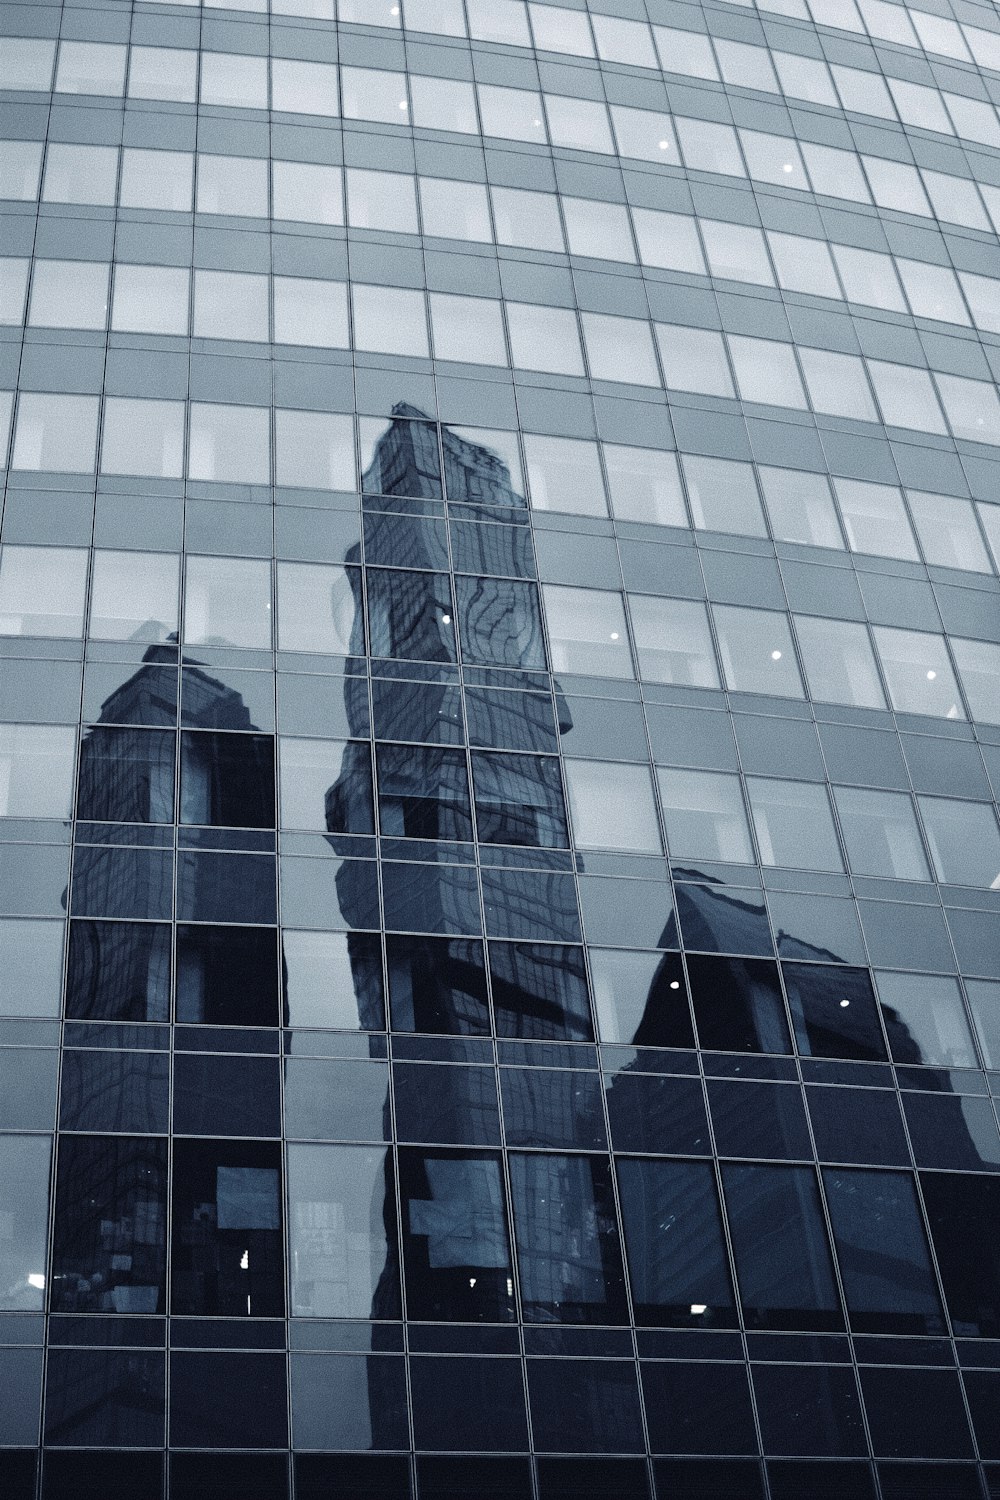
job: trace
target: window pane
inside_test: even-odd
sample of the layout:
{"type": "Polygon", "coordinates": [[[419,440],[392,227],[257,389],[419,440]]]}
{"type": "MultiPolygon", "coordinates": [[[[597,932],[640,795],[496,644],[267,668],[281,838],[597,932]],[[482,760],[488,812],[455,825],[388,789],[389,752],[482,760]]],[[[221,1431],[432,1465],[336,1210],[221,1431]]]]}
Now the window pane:
{"type": "Polygon", "coordinates": [[[795,1028],[797,1046],[801,1054],[867,1060],[885,1059],[886,1051],[868,969],[810,963],[785,963],[782,969],[795,1028]]]}
{"type": "Polygon", "coordinates": [[[269,413],[260,408],[192,403],[189,456],[189,477],[193,479],[246,484],[268,484],[270,480],[269,413]]]}
{"type": "Polygon", "coordinates": [[[942,320],[968,326],[970,320],[954,273],[948,267],[897,258],[896,265],[914,316],[942,320]]]}
{"type": "Polygon", "coordinates": [[[568,839],[562,783],[558,761],[553,757],[474,751],[472,759],[477,827],[479,842],[549,847],[567,847],[568,839]]]}
{"type": "Polygon", "coordinates": [[[945,435],[947,431],[938,401],[928,371],[869,359],[867,365],[884,420],[888,425],[945,435]]]}
{"type": "Polygon", "coordinates": [[[119,45],[77,41],[62,41],[60,48],[55,87],[56,91],[90,95],[121,96],[124,92],[124,84],[127,48],[119,45]]]}
{"type": "Polygon", "coordinates": [[[383,229],[414,234],[418,232],[415,184],[413,177],[408,174],[361,170],[349,168],[346,173],[348,221],[353,227],[365,229],[383,229]]]}
{"type": "Polygon", "coordinates": [[[418,30],[440,35],[465,36],[466,32],[464,11],[460,0],[411,0],[406,10],[405,23],[408,30],[418,30]]]}
{"type": "Polygon", "coordinates": [[[267,109],[267,58],[205,51],[201,55],[201,103],[206,104],[263,109],[267,109]]]}
{"type": "Polygon", "coordinates": [[[12,468],[39,471],[85,473],[93,471],[95,465],[99,400],[96,396],[46,395],[23,393],[18,401],[12,468]]]}
{"type": "Polygon", "coordinates": [[[0,816],[22,818],[68,818],[71,810],[73,772],[75,756],[75,732],[67,726],[15,724],[0,724],[0,816]]]}
{"type": "Polygon", "coordinates": [[[768,286],[774,286],[774,278],[762,232],[752,227],[704,219],[700,223],[710,272],[714,277],[735,279],[768,286]]]}
{"type": "Polygon", "coordinates": [[[843,549],[843,541],[827,478],[823,475],[795,470],[761,467],[758,471],[772,531],[777,540],[843,549]]]}
{"type": "Polygon", "coordinates": [[[342,173],[339,167],[302,162],[274,160],[272,166],[273,218],[285,221],[289,220],[332,225],[343,224],[342,173]]]}
{"type": "Polygon", "coordinates": [[[846,299],[863,304],[901,312],[905,311],[905,303],[891,256],[847,246],[833,245],[832,250],[843,285],[846,299]]]}
{"type": "Polygon", "coordinates": [[[509,363],[499,300],[431,293],[429,298],[434,341],[434,352],[437,359],[471,362],[487,365],[505,366],[509,363]]]}
{"type": "Polygon", "coordinates": [[[95,550],[91,597],[89,634],[94,638],[109,640],[164,640],[177,629],[179,559],[168,554],[95,550]]]}
{"type": "Polygon", "coordinates": [[[791,345],[769,340],[729,335],[728,342],[741,397],[746,401],[785,406],[795,409],[806,409],[806,401],[791,345]]]}
{"type": "Polygon", "coordinates": [[[116,331],[188,335],[189,274],[186,269],[120,264],[115,268],[112,326],[116,331]]]}
{"type": "Polygon", "coordinates": [[[52,1276],[54,1304],[60,1311],[155,1313],[164,1309],[166,1265],[166,1141],[154,1139],[64,1135],[60,1145],[54,1219],[52,1276]]]}
{"type": "Polygon", "coordinates": [[[24,318],[28,276],[30,263],[27,259],[1,258],[0,263],[0,325],[20,325],[24,318]]]}
{"type": "Polygon", "coordinates": [[[575,672],[598,676],[630,678],[634,676],[628,644],[622,597],[617,593],[544,584],[543,595],[554,672],[575,672]]]}
{"type": "Polygon", "coordinates": [[[719,76],[709,38],[698,32],[657,25],[653,29],[662,68],[666,72],[674,72],[691,76],[717,80],[719,76]]]}
{"type": "Polygon", "coordinates": [[[44,1298],[51,1142],[47,1136],[0,1135],[0,1200],[4,1205],[9,1231],[0,1240],[0,1307],[16,1311],[42,1311],[44,1298]]]}
{"type": "Polygon", "coordinates": [[[363,624],[354,591],[357,571],[332,565],[280,562],[278,566],[278,650],[297,650],[341,654],[364,650],[363,624]]]}
{"type": "Polygon", "coordinates": [[[576,315],[571,309],[507,302],[506,309],[513,365],[518,368],[581,376],[584,372],[576,315]]]}
{"type": "Polygon", "coordinates": [[[391,1317],[399,1315],[398,1254],[396,1239],[392,1155],[383,1148],[294,1144],[288,1147],[288,1202],[291,1278],[291,1313],[298,1317],[391,1317]]]}
{"type": "Polygon", "coordinates": [[[421,177],[419,183],[423,232],[427,235],[489,243],[493,240],[487,190],[485,185],[421,177]]]}
{"type": "Polygon", "coordinates": [[[475,92],[472,83],[449,79],[428,77],[410,74],[410,85],[412,101],[413,124],[419,128],[440,129],[466,134],[479,134],[475,92]]]}
{"type": "Polygon", "coordinates": [[[610,110],[619,153],[622,157],[659,162],[665,161],[675,164],[679,162],[672,121],[668,115],[612,103],[610,110]]]}
{"type": "Polygon", "coordinates": [[[186,152],[124,148],[119,200],[121,207],[144,208],[188,213],[191,209],[194,165],[193,154],[186,152]]]}
{"type": "Polygon", "coordinates": [[[937,1334],[944,1332],[944,1322],[912,1174],[826,1168],[823,1173],[838,1258],[852,1327],[859,1332],[937,1334]]]}
{"type": "Polygon", "coordinates": [[[470,35],[478,40],[501,43],[515,46],[530,47],[531,40],[528,28],[526,8],[520,0],[468,0],[469,27],[470,35]]]}
{"type": "Polygon", "coordinates": [[[815,192],[866,203],[872,201],[856,152],[805,142],[803,146],[803,153],[815,192]]]}
{"type": "Polygon", "coordinates": [[[967,379],[950,375],[940,374],[935,378],[949,422],[956,437],[970,441],[1000,445],[1000,399],[994,386],[984,381],[967,379]]]}
{"type": "Polygon", "coordinates": [[[128,91],[130,97],[194,103],[196,98],[197,64],[197,53],[192,50],[154,46],[133,45],[131,49],[128,91]]]}
{"type": "Polygon", "coordinates": [[[551,142],[555,146],[611,154],[614,149],[605,105],[599,102],[548,94],[545,101],[551,142]]]}
{"type": "Polygon", "coordinates": [[[186,571],[185,617],[185,640],[192,644],[211,644],[271,648],[270,568],[269,563],[231,558],[188,557],[186,571]]]}
{"type": "Polygon", "coordinates": [[[747,788],[762,865],[842,871],[843,864],[825,786],[766,778],[748,777],[747,788]]]}
{"type": "Polygon", "coordinates": [[[619,519],[669,526],[687,526],[687,518],[677,464],[677,457],[674,453],[604,443],[603,449],[614,514],[619,519]]]}
{"type": "Polygon", "coordinates": [[[346,283],[288,277],[273,277],[274,309],[274,342],[278,343],[331,348],[349,348],[347,294],[346,283]]]}
{"type": "Polygon", "coordinates": [[[88,557],[84,550],[6,545],[0,552],[0,634],[66,637],[78,637],[82,634],[88,557]]]}
{"type": "Polygon", "coordinates": [[[561,252],[564,248],[562,231],[555,194],[496,187],[492,187],[491,194],[498,243],[561,252]]]}
{"type": "Polygon", "coordinates": [[[667,388],[730,397],[735,394],[721,334],[712,331],[673,325],[655,324],[655,331],[667,388]]]}
{"type": "Polygon", "coordinates": [[[505,1322],[514,1318],[511,1258],[499,1157],[405,1147],[399,1149],[400,1191],[403,1208],[403,1241],[408,1313],[414,1319],[505,1322]]]}
{"type": "MultiPolygon", "coordinates": [[[[692,1047],[694,1043],[686,991],[679,954],[602,950],[591,947],[589,951],[595,1004],[602,1042],[673,1047],[692,1047]]],[[[610,1105],[612,1089],[624,1088],[627,1097],[632,1085],[623,1085],[620,1073],[608,1086],[610,1105]]],[[[614,1132],[614,1109],[612,1105],[612,1127],[614,1132]]]]}
{"type": "Polygon", "coordinates": [[[629,262],[634,262],[635,254],[630,230],[627,210],[623,205],[576,198],[563,198],[562,203],[571,254],[629,262]]]}
{"type": "Polygon", "coordinates": [[[596,442],[531,434],[524,434],[524,441],[531,505],[533,509],[603,516],[608,513],[596,442]]]}
{"type": "Polygon", "coordinates": [[[641,261],[648,266],[701,274],[705,274],[705,265],[697,231],[696,220],[692,216],[636,207],[632,209],[632,219],[641,261]]]}
{"type": "Polygon", "coordinates": [[[986,723],[1000,722],[1000,645],[989,642],[954,639],[952,645],[961,679],[973,718],[986,723]]]}
{"type": "Polygon", "coordinates": [[[605,60],[656,69],[657,61],[648,26],[640,22],[604,15],[594,14],[593,22],[599,55],[605,60]]]}
{"type": "Polygon", "coordinates": [[[341,67],[341,82],[344,117],[374,120],[397,125],[407,123],[409,117],[405,75],[401,73],[353,67],[341,67]]]}
{"type": "Polygon", "coordinates": [[[175,478],[183,474],[184,422],[185,408],[182,401],[154,401],[110,397],[106,398],[100,469],[105,473],[175,478]]]}
{"type": "Polygon", "coordinates": [[[281,758],[280,827],[355,833],[374,833],[371,757],[368,743],[283,737],[279,741],[281,758]]]}
{"type": "Polygon", "coordinates": [[[726,684],[732,690],[798,698],[804,695],[794,654],[787,618],[782,613],[716,605],[713,610],[726,684]]]}
{"type": "Polygon", "coordinates": [[[356,483],[353,420],[349,417],[317,412],[279,410],[275,411],[275,480],[277,485],[334,490],[354,490],[356,483]]]}
{"type": "Polygon", "coordinates": [[[32,201],[38,196],[42,155],[42,142],[4,140],[0,152],[0,198],[10,201],[32,201]]]}
{"type": "Polygon", "coordinates": [[[338,115],[338,88],[337,69],[333,64],[293,60],[275,57],[271,63],[272,91],[272,110],[331,117],[338,115]]]}
{"type": "Polygon", "coordinates": [[[821,241],[794,235],[769,232],[767,237],[772,256],[776,265],[779,284],[785,289],[840,299],[842,295],[831,258],[829,247],[821,241]]]}
{"type": "Polygon", "coordinates": [[[659,769],[657,773],[670,856],[674,861],[703,860],[753,864],[754,857],[739,777],[720,773],[659,769]]]}
{"type": "Polygon", "coordinates": [[[627,1320],[622,1262],[608,1158],[601,1157],[516,1154],[510,1157],[515,1226],[524,1317],[530,1322],[619,1323],[627,1320]]]}
{"type": "Polygon", "coordinates": [[[766,536],[766,527],[751,464],[731,460],[684,456],[682,462],[694,524],[697,528],[755,536],[766,536]]]}
{"type": "Polygon", "coordinates": [[[796,615],[794,620],[810,695],[816,701],[848,704],[861,707],[884,709],[886,705],[871,644],[866,627],[859,623],[796,615]]]}
{"type": "Polygon", "coordinates": [[[860,421],[876,422],[878,417],[865,374],[864,362],[858,357],[819,349],[800,347],[799,352],[812,405],[816,411],[860,421]]]}
{"type": "Polygon", "coordinates": [[[661,383],[648,322],[632,318],[622,318],[583,312],[582,321],[591,375],[594,380],[605,380],[659,387],[661,383]]]}
{"type": "Polygon", "coordinates": [[[893,707],[898,711],[961,719],[965,717],[943,637],[935,635],[876,626],[873,633],[893,707]]]}
{"type": "Polygon", "coordinates": [[[38,91],[48,91],[51,85],[55,43],[47,39],[28,37],[7,36],[4,41],[0,86],[5,90],[38,91]]]}
{"type": "Polygon", "coordinates": [[[705,606],[695,601],[671,600],[648,596],[629,595],[629,604],[640,677],[646,681],[682,684],[697,687],[718,688],[720,684],[705,606]]]}
{"type": "Polygon", "coordinates": [[[851,551],[918,561],[919,556],[899,489],[893,486],[836,478],[834,485],[851,551]]]}
{"type": "Polygon", "coordinates": [[[851,869],[858,874],[905,880],[927,880],[929,874],[911,801],[905,793],[839,787],[834,789],[834,796],[851,869]]]}
{"type": "Polygon", "coordinates": [[[661,846],[649,770],[641,766],[566,759],[564,763],[576,842],[580,847],[620,849],[644,853],[661,853],[661,846]]]}
{"type": "Polygon", "coordinates": [[[547,140],[540,94],[518,89],[482,84],[477,89],[484,136],[543,142],[547,140]]]}
{"type": "Polygon", "coordinates": [[[118,169],[118,151],[116,147],[104,146],[81,146],[53,143],[47,149],[42,199],[51,202],[93,204],[111,206],[115,203],[118,169]]]}
{"type": "Polygon", "coordinates": [[[268,278],[264,276],[214,271],[196,270],[194,274],[194,313],[193,332],[196,337],[267,342],[269,338],[268,278]]]}
{"type": "Polygon", "coordinates": [[[741,129],[739,135],[750,177],[780,185],[787,188],[806,189],[808,184],[798,146],[790,138],[741,129]]]}
{"type": "Polygon", "coordinates": [[[746,175],[735,131],[729,125],[689,118],[677,118],[676,123],[677,133],[685,163],[689,169],[702,170],[741,177],[746,175]]]}
{"type": "MultiPolygon", "coordinates": [[[[56,1017],[59,1012],[63,962],[64,924],[57,920],[0,918],[0,1015],[26,1017],[56,1017]]],[[[0,1202],[4,1194],[0,1188],[0,1202]]]]}
{"type": "Polygon", "coordinates": [[[724,1190],[744,1314],[752,1327],[836,1329],[843,1326],[816,1181],[812,1168],[728,1165],[723,1170],[724,1190]]]}
{"type": "Polygon", "coordinates": [[[925,558],[929,564],[987,573],[991,571],[989,560],[976,520],[972,501],[946,496],[907,490],[907,498],[925,558]]]}
{"type": "Polygon", "coordinates": [[[355,345],[359,350],[427,357],[429,353],[423,292],[364,285],[355,283],[352,287],[355,345]]]}
{"type": "Polygon", "coordinates": [[[35,326],[75,328],[101,330],[107,322],[109,265],[76,261],[36,260],[33,271],[29,323],[35,326]]]}
{"type": "MultiPolygon", "coordinates": [[[[876,977],[881,1012],[893,1058],[898,1063],[916,1063],[945,1068],[976,1067],[976,1057],[957,981],[953,977],[879,971],[876,977]]],[[[971,984],[968,991],[974,1014],[976,1007],[971,984]]],[[[995,1065],[987,1055],[987,1066],[995,1065]]]]}
{"type": "Polygon", "coordinates": [[[1000,889],[1000,831],[992,804],[933,797],[919,797],[918,801],[938,879],[950,884],[1000,889]]]}
{"type": "Polygon", "coordinates": [[[268,212],[268,170],[266,161],[232,156],[199,155],[198,164],[196,208],[198,212],[239,216],[267,217],[268,212]]]}

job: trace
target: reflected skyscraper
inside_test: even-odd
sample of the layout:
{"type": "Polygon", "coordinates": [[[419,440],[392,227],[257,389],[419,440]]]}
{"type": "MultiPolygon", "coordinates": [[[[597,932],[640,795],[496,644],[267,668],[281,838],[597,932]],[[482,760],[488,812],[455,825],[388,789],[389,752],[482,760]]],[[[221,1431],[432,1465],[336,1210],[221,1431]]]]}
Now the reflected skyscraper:
{"type": "Polygon", "coordinates": [[[1000,385],[1000,18],[992,0],[33,0],[0,20],[0,1500],[1000,1500],[1000,385]]]}

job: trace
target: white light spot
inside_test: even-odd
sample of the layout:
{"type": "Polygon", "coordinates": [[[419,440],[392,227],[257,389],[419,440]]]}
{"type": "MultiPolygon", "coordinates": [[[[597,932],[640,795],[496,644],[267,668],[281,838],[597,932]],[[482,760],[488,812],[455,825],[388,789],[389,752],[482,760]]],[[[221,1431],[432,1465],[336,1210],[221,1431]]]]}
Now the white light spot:
{"type": "Polygon", "coordinates": [[[660,140],[658,144],[660,150],[670,150],[670,142],[667,140],[660,140]]]}
{"type": "Polygon", "coordinates": [[[681,987],[679,981],[675,980],[670,982],[669,987],[672,990],[677,990],[681,987]]]}
{"type": "Polygon", "coordinates": [[[771,658],[774,662],[780,660],[782,656],[782,652],[779,650],[774,650],[771,654],[771,658]]]}
{"type": "Polygon", "coordinates": [[[692,1315],[703,1315],[707,1310],[707,1304],[690,1304],[690,1311],[692,1315]]]}
{"type": "Polygon", "coordinates": [[[610,638],[612,641],[616,641],[620,638],[618,632],[613,632],[610,634],[610,638]]]}
{"type": "Polygon", "coordinates": [[[935,670],[928,670],[926,674],[927,680],[932,681],[936,679],[937,674],[935,670]]]}
{"type": "Polygon", "coordinates": [[[44,1290],[45,1286],[45,1276],[41,1273],[29,1273],[27,1280],[29,1285],[35,1289],[44,1290]]]}
{"type": "Polygon", "coordinates": [[[245,1270],[249,1270],[249,1251],[244,1249],[240,1262],[240,1269],[245,1270]]]}
{"type": "Polygon", "coordinates": [[[851,1002],[845,998],[840,1001],[840,1008],[848,1008],[851,1002]]]}
{"type": "Polygon", "coordinates": [[[451,624],[451,617],[449,613],[443,613],[441,617],[441,622],[446,625],[451,624]]]}
{"type": "Polygon", "coordinates": [[[793,164],[789,163],[785,163],[783,166],[783,171],[787,174],[791,174],[794,169],[793,164]]]}
{"type": "Polygon", "coordinates": [[[408,107],[406,100],[401,100],[398,107],[402,111],[406,111],[408,107]]]}

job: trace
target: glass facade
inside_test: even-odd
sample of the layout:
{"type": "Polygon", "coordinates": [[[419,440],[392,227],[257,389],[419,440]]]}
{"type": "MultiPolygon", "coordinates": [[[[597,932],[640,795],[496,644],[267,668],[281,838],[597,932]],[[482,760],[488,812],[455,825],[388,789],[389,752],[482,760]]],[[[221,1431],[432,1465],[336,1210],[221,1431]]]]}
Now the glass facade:
{"type": "Polygon", "coordinates": [[[1000,14],[981,0],[226,0],[11,0],[0,19],[0,456],[6,488],[0,533],[0,1491],[8,1500],[913,1500],[1000,1498],[1000,14]]]}

